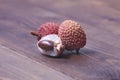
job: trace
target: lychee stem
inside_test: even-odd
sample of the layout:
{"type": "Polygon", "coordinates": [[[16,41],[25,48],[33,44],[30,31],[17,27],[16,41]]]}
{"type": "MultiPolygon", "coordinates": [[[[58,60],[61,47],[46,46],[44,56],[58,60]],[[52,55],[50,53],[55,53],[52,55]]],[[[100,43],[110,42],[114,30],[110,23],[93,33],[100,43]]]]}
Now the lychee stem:
{"type": "Polygon", "coordinates": [[[79,50],[81,49],[76,49],[76,54],[79,54],[79,50]]]}
{"type": "Polygon", "coordinates": [[[29,33],[32,34],[34,36],[38,36],[39,38],[40,34],[36,33],[38,32],[32,31],[29,33]]]}
{"type": "Polygon", "coordinates": [[[30,34],[34,36],[36,36],[38,41],[41,39],[41,35],[38,33],[34,31],[31,31],[30,34]]]}

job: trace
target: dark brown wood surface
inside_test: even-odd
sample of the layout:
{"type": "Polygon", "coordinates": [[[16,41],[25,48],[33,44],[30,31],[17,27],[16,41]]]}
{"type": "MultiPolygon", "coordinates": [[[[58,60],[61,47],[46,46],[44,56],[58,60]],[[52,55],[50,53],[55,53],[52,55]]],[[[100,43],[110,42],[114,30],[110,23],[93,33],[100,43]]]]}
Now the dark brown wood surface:
{"type": "Polygon", "coordinates": [[[0,0],[0,80],[120,80],[120,6],[119,8],[120,1],[118,0],[0,0]],[[33,30],[36,30],[41,24],[49,21],[56,22],[59,24],[64,20],[66,20],[67,19],[71,19],[79,22],[83,27],[87,35],[87,43],[85,47],[80,50],[80,54],[76,55],[74,51],[70,52],[63,52],[67,55],[65,55],[61,58],[51,58],[41,55],[36,46],[37,39],[28,33],[33,30]]]}

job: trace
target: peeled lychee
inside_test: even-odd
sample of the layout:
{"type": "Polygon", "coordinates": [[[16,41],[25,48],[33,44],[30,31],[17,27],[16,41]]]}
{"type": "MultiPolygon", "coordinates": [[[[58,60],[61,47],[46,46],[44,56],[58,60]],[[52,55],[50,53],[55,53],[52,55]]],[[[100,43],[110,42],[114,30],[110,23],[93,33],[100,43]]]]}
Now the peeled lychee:
{"type": "Polygon", "coordinates": [[[84,47],[86,43],[86,35],[81,26],[78,22],[71,20],[67,20],[63,21],[59,27],[58,34],[59,38],[60,37],[62,41],[62,43],[65,47],[65,49],[70,50],[76,50],[78,52],[80,48],[84,47]]]}
{"type": "Polygon", "coordinates": [[[38,37],[37,38],[38,40],[42,39],[40,38],[49,34],[58,34],[58,27],[59,27],[56,23],[50,22],[46,22],[48,23],[43,24],[39,27],[37,31],[32,31],[31,34],[38,37]]]}
{"type": "Polygon", "coordinates": [[[41,53],[42,54],[52,57],[60,57],[60,56],[64,50],[64,45],[62,45],[61,39],[57,36],[59,35],[54,34],[50,34],[48,35],[43,37],[38,41],[37,46],[39,50],[41,53]]]}

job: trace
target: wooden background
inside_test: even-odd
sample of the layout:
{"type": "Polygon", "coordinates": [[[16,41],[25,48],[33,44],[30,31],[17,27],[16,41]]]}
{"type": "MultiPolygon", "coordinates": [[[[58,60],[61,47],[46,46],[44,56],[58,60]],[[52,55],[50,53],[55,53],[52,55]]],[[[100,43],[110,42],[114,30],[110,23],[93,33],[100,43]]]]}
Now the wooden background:
{"type": "Polygon", "coordinates": [[[119,4],[120,6],[120,1],[118,0],[0,0],[0,80],[120,80],[120,9],[119,4]],[[80,22],[84,29],[87,35],[87,45],[83,48],[80,51],[80,55],[76,55],[73,50],[73,52],[65,52],[65,53],[70,55],[66,55],[62,58],[51,58],[41,55],[36,46],[37,39],[28,33],[33,30],[36,30],[41,24],[46,22],[49,21],[56,22],[60,24],[60,22],[66,19],[72,19],[77,21],[80,22]]]}

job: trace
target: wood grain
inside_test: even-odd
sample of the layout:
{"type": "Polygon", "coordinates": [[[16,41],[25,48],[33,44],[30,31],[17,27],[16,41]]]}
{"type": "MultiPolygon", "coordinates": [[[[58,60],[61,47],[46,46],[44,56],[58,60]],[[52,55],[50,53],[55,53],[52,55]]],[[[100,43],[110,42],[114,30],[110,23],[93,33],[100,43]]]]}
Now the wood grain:
{"type": "MultiPolygon", "coordinates": [[[[14,51],[10,50],[10,49],[0,45],[1,48],[0,49],[1,53],[0,60],[1,65],[0,63],[0,72],[3,72],[1,73],[0,74],[1,76],[2,74],[5,78],[6,76],[10,78],[12,79],[10,80],[23,80],[21,79],[28,80],[39,80],[37,79],[44,80],[64,80],[62,79],[69,80],[73,80],[73,79],[61,73],[42,64],[34,61],[24,56],[20,55],[14,51]]],[[[8,79],[2,78],[0,76],[0,79],[5,80],[6,80],[8,79]]]]}
{"type": "MultiPolygon", "coordinates": [[[[6,53],[0,52],[0,65],[4,65],[5,70],[4,68],[0,66],[0,76],[4,75],[4,77],[12,78],[12,80],[26,80],[29,79],[34,76],[40,75],[39,68],[44,68],[39,66],[36,62],[40,64],[45,65],[48,69],[48,67],[53,70],[50,70],[56,73],[54,74],[61,73],[57,75],[61,78],[57,80],[62,79],[62,75],[66,76],[66,80],[70,78],[77,80],[120,80],[120,26],[119,28],[120,24],[119,25],[120,19],[120,15],[119,0],[91,0],[93,1],[85,0],[78,0],[74,1],[70,0],[59,0],[61,1],[55,0],[57,1],[49,0],[16,0],[0,0],[0,43],[1,45],[6,47],[13,51],[12,53],[5,52],[6,53]],[[63,58],[51,58],[43,56],[40,53],[37,49],[36,44],[37,40],[32,36],[29,34],[31,30],[35,30],[43,23],[49,21],[53,21],[58,23],[59,24],[66,19],[72,19],[77,21],[80,22],[84,29],[87,35],[87,44],[82,50],[81,48],[80,53],[82,54],[76,55],[74,51],[70,52],[66,51],[65,50],[63,58]],[[29,65],[23,64],[20,65],[24,66],[21,68],[17,66],[20,66],[10,59],[9,55],[17,56],[14,60],[15,60],[19,62],[20,61],[30,62],[29,65]],[[25,67],[29,67],[30,63],[33,67],[28,69],[29,74],[24,73],[26,69],[25,67]],[[11,61],[13,62],[9,62],[6,66],[4,63],[6,59],[11,61]],[[35,74],[37,75],[32,75],[35,73],[30,70],[38,70],[35,74]],[[20,55],[22,55],[31,59],[25,59],[20,55]],[[21,73],[14,75],[20,69],[21,73]],[[19,75],[25,78],[21,79],[21,78],[17,76],[19,75]],[[7,72],[12,70],[13,68],[13,72],[7,72]],[[5,67],[8,65],[10,68],[5,67]],[[14,55],[13,53],[16,52],[16,54],[14,55]],[[3,62],[1,62],[2,59],[3,62]],[[49,6],[47,5],[50,4],[49,6]],[[32,60],[33,62],[30,61],[32,60]],[[15,68],[18,67],[17,69],[15,68]],[[34,68],[37,67],[36,69],[34,68]],[[8,74],[6,75],[3,74],[8,74]]],[[[34,78],[37,79],[48,80],[48,78],[39,76],[39,77],[34,78]]],[[[51,76],[49,79],[53,79],[51,76]]],[[[45,73],[47,76],[49,73],[48,74],[45,73]]],[[[48,71],[47,69],[46,72],[48,71]]]]}

